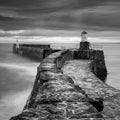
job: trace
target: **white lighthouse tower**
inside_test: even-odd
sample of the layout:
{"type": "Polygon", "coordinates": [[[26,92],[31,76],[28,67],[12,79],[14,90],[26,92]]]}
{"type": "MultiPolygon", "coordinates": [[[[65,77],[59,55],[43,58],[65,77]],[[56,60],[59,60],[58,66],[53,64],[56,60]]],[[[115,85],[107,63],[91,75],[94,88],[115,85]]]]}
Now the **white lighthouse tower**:
{"type": "Polygon", "coordinates": [[[79,50],[89,50],[90,43],[87,41],[87,34],[89,34],[85,31],[84,30],[81,34],[81,41],[79,46],[79,50]]]}
{"type": "Polygon", "coordinates": [[[81,42],[87,42],[87,34],[89,34],[85,31],[84,30],[81,34],[81,42]]]}

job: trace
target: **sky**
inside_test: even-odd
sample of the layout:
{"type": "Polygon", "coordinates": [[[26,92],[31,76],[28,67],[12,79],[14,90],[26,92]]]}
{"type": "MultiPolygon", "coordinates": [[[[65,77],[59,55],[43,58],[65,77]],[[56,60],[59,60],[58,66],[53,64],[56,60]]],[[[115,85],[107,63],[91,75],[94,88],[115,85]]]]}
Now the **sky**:
{"type": "Polygon", "coordinates": [[[90,41],[105,42],[119,42],[120,40],[120,1],[118,0],[0,0],[0,41],[2,42],[9,41],[13,41],[17,39],[27,41],[42,41],[46,40],[48,41],[52,40],[55,41],[64,42],[64,41],[71,42],[71,37],[73,41],[79,41],[80,37],[80,33],[84,30],[88,32],[89,38],[90,41]],[[54,40],[53,39],[54,36],[54,40]]]}

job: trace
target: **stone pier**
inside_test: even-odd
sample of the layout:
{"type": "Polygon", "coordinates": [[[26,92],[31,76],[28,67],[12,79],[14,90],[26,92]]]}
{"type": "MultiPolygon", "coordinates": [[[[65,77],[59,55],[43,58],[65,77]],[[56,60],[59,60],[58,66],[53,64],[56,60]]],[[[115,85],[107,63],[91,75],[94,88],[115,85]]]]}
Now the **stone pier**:
{"type": "Polygon", "coordinates": [[[37,73],[33,88],[30,96],[29,97],[23,110],[20,114],[16,116],[11,118],[10,120],[119,120],[120,118],[120,91],[106,84],[104,80],[105,80],[107,74],[107,70],[105,64],[103,51],[94,51],[89,50],[85,51],[79,51],[64,50],[52,54],[47,57],[42,61],[37,70],[38,70],[37,73]],[[83,52],[87,55],[83,57],[82,53],[83,52]]]}

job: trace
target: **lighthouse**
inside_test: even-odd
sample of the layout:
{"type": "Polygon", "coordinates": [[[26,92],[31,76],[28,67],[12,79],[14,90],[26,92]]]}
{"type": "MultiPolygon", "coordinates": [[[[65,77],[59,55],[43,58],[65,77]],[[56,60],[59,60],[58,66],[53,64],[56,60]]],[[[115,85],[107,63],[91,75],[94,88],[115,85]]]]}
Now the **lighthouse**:
{"type": "Polygon", "coordinates": [[[87,34],[89,34],[85,31],[84,30],[81,34],[81,42],[86,42],[87,40],[87,34]]]}
{"type": "Polygon", "coordinates": [[[89,50],[90,43],[87,41],[87,37],[88,33],[85,31],[84,30],[81,34],[81,41],[79,46],[79,50],[89,50]]]}

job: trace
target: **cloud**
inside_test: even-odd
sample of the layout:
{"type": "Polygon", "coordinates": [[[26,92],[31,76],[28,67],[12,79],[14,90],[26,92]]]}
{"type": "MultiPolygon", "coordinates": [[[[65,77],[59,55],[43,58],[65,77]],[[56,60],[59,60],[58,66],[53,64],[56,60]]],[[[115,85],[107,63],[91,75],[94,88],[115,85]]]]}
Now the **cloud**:
{"type": "MultiPolygon", "coordinates": [[[[98,12],[101,16],[97,19],[101,19],[99,18],[102,17],[102,19],[106,19],[107,17],[102,16],[106,13],[107,14],[111,12],[112,15],[113,9],[108,9],[110,10],[106,12],[106,8],[110,7],[112,8],[120,9],[115,5],[119,6],[118,5],[119,2],[116,3],[115,1],[113,3],[109,1],[114,1],[112,0],[105,0],[107,1],[101,0],[96,1],[94,0],[89,1],[87,0],[62,0],[58,1],[54,0],[44,0],[46,1],[40,0],[25,0],[27,1],[20,0],[22,1],[15,0],[11,0],[11,2],[7,1],[9,0],[2,1],[4,0],[1,0],[1,5],[0,10],[1,8],[0,16],[1,14],[1,19],[4,19],[9,21],[7,24],[11,23],[13,21],[17,21],[15,22],[19,24],[12,24],[16,26],[18,25],[19,27],[17,28],[22,28],[22,24],[24,26],[29,26],[26,28],[30,28],[30,25],[31,23],[31,27],[45,27],[59,29],[80,29],[81,25],[82,23],[82,25],[86,23],[93,25],[94,22],[86,22],[88,21],[86,20],[90,18],[91,21],[95,16],[95,20],[98,16],[96,16],[98,12]],[[29,24],[25,24],[28,22],[29,24]],[[91,10],[91,12],[88,11],[91,10]],[[93,14],[92,12],[93,9],[93,14]],[[20,23],[20,27],[19,25],[20,23]]],[[[116,10],[118,14],[119,14],[119,10],[116,10]]],[[[99,23],[94,23],[97,24],[100,26],[99,23]]],[[[7,27],[10,29],[11,26],[7,27]]],[[[15,29],[15,28],[16,27],[12,28],[15,29]]]]}
{"type": "Polygon", "coordinates": [[[0,3],[0,29],[6,32],[2,33],[0,32],[1,37],[6,37],[18,35],[23,36],[63,36],[74,35],[72,36],[78,35],[79,32],[83,30],[87,30],[88,32],[105,31],[103,32],[112,31],[116,31],[116,32],[120,30],[120,7],[119,9],[120,2],[117,0],[58,0],[11,0],[11,2],[8,1],[10,0],[1,0],[0,3]],[[21,32],[19,31],[24,30],[21,32]],[[68,33],[73,33],[71,34],[68,33]]]}
{"type": "Polygon", "coordinates": [[[19,14],[16,10],[8,8],[9,7],[0,7],[0,16],[14,18],[14,17],[17,18],[17,17],[20,18],[24,18],[25,16],[19,14]]]}
{"type": "Polygon", "coordinates": [[[100,28],[111,30],[113,29],[120,30],[119,27],[120,29],[120,6],[119,8],[120,4],[120,3],[108,3],[110,4],[103,5],[96,7],[90,8],[83,16],[84,20],[83,18],[83,23],[90,26],[99,26],[100,28]]]}

